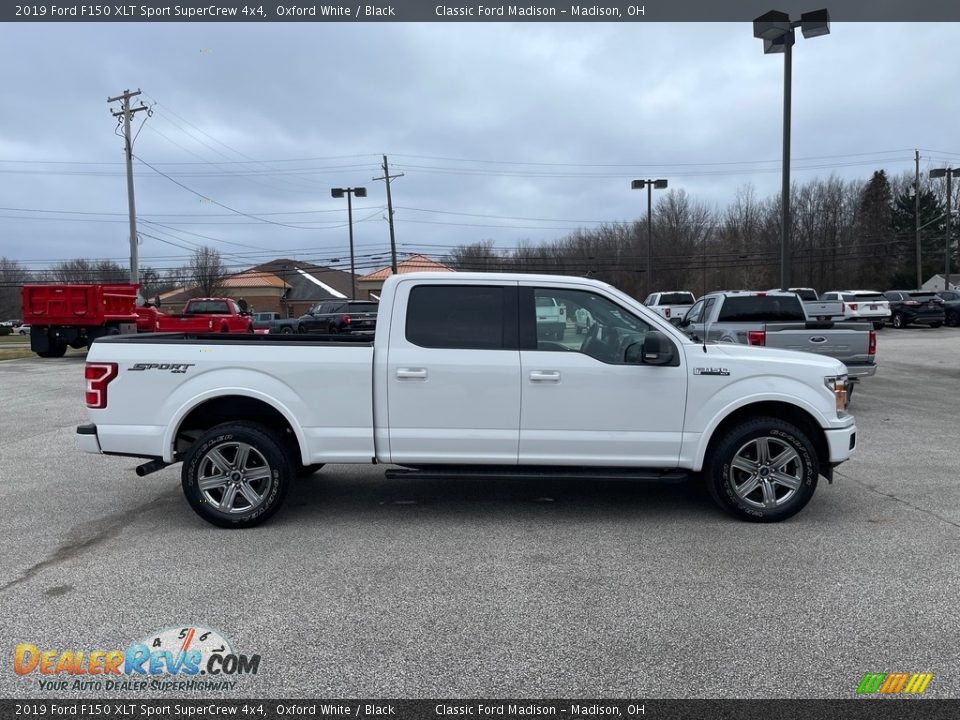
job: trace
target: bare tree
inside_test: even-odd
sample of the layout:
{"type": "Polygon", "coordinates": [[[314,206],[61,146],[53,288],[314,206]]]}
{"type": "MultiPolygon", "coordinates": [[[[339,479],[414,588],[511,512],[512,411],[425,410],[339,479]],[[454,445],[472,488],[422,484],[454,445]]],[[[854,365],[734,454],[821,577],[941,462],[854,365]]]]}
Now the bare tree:
{"type": "Polygon", "coordinates": [[[28,272],[17,261],[0,256],[0,319],[4,320],[20,318],[21,311],[20,288],[28,280],[28,272]]]}
{"type": "Polygon", "coordinates": [[[189,280],[194,286],[193,297],[210,297],[219,295],[223,293],[227,272],[220,255],[216,249],[205,246],[196,250],[191,258],[188,271],[189,280]]]}

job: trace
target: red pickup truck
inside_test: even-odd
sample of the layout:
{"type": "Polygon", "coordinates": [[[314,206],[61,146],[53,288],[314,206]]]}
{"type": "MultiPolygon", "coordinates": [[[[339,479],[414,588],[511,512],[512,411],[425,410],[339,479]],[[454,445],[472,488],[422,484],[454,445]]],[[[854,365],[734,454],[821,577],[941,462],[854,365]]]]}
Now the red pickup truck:
{"type": "Polygon", "coordinates": [[[186,302],[182,313],[172,314],[165,313],[153,307],[142,307],[137,309],[138,314],[137,327],[140,332],[228,333],[253,333],[253,319],[250,313],[243,311],[232,298],[195,298],[186,302]]]}

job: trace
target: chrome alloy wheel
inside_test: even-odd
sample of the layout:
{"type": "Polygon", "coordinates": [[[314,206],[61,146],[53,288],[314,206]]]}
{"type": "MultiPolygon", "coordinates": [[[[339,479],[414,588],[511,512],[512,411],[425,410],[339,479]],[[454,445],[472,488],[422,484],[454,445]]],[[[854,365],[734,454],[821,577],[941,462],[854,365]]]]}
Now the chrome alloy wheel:
{"type": "Polygon", "coordinates": [[[213,508],[224,513],[245,513],[255,509],[265,501],[272,482],[273,471],[263,455],[251,445],[241,442],[225,442],[210,449],[200,460],[199,467],[198,487],[205,501],[213,508]]]}
{"type": "Polygon", "coordinates": [[[757,508],[775,508],[784,505],[795,495],[801,486],[804,472],[803,464],[797,451],[783,440],[768,436],[754,439],[744,444],[736,453],[731,464],[730,481],[736,494],[744,503],[757,508]]]}

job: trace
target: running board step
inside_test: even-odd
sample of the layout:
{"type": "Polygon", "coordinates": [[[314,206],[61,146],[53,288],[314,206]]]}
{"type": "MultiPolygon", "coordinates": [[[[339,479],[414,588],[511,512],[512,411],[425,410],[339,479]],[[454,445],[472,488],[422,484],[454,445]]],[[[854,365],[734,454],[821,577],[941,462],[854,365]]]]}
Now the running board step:
{"type": "Polygon", "coordinates": [[[428,466],[420,468],[391,468],[384,472],[387,479],[412,478],[432,480],[487,478],[524,480],[539,479],[563,479],[652,481],[668,483],[681,483],[690,475],[687,471],[674,469],[610,468],[600,467],[590,468],[543,466],[428,466]]]}

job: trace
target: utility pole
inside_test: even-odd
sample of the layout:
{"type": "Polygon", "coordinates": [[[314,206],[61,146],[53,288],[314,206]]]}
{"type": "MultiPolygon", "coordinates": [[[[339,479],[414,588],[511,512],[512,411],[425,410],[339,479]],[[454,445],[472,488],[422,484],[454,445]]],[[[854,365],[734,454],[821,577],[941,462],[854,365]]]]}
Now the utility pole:
{"type": "Polygon", "coordinates": [[[138,243],[136,225],[136,216],[132,164],[132,142],[130,117],[134,114],[141,111],[149,111],[148,107],[142,104],[136,108],[130,108],[130,99],[142,93],[139,89],[133,92],[126,90],[119,96],[108,98],[107,102],[111,103],[122,100],[121,110],[112,112],[113,117],[118,117],[118,124],[122,122],[124,131],[127,179],[129,220],[130,232],[130,284],[139,284],[138,253],[138,243]]]}
{"type": "Polygon", "coordinates": [[[920,290],[922,286],[921,247],[920,220],[920,156],[918,148],[915,152],[915,206],[916,260],[916,277],[917,281],[916,286],[917,290],[920,290]]]}
{"type": "Polygon", "coordinates": [[[393,274],[397,274],[398,270],[397,265],[397,258],[393,212],[392,204],[391,185],[391,180],[395,178],[402,177],[403,173],[393,176],[389,175],[387,155],[383,155],[383,163],[382,167],[384,175],[378,178],[373,178],[373,180],[385,180],[388,206],[388,220],[390,237],[391,255],[391,267],[393,274]]]}
{"type": "Polygon", "coordinates": [[[960,167],[955,168],[943,168],[931,170],[928,177],[933,178],[946,177],[946,183],[947,200],[946,207],[946,231],[944,257],[945,266],[944,273],[944,290],[950,290],[951,245],[952,205],[952,178],[956,176],[960,177],[960,167]]]}

